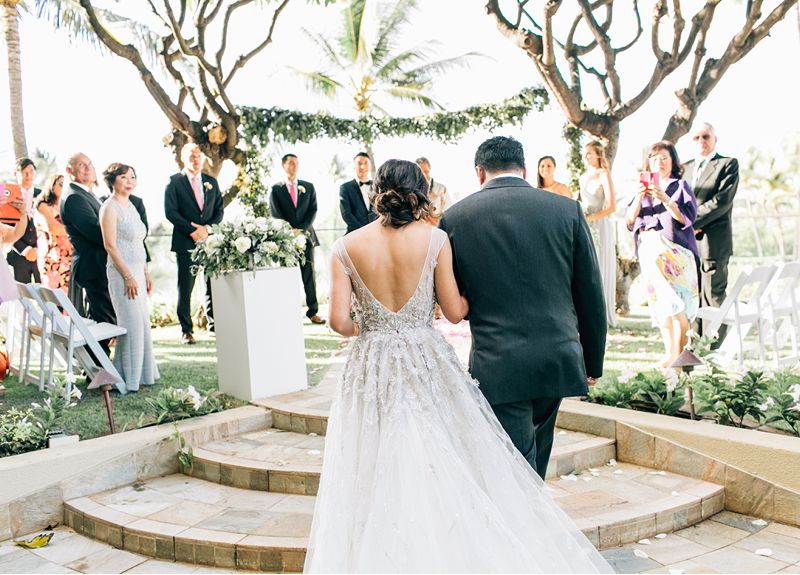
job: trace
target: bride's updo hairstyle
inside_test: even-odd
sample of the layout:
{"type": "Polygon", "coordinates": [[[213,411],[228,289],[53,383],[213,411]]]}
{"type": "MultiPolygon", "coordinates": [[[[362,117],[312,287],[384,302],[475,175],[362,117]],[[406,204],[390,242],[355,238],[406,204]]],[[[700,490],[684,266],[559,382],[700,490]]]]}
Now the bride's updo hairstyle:
{"type": "Polygon", "coordinates": [[[399,160],[389,160],[379,167],[376,175],[370,197],[383,226],[389,225],[394,228],[398,228],[420,219],[429,205],[428,192],[429,185],[421,170],[417,164],[409,161],[399,160]]]}

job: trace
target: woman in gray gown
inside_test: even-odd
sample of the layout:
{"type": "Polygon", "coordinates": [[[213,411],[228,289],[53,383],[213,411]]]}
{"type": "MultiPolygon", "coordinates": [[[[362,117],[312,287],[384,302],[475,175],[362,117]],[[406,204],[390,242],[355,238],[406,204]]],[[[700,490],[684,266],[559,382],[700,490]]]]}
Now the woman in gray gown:
{"type": "Polygon", "coordinates": [[[153,350],[147,295],[152,286],[146,263],[146,256],[143,241],[146,234],[146,228],[136,208],[129,199],[136,186],[136,174],[132,167],[119,163],[112,163],[102,175],[111,192],[100,211],[99,217],[105,247],[108,254],[107,273],[110,294],[117,318],[118,325],[127,329],[127,334],[117,337],[113,362],[125,382],[128,392],[137,392],[141,385],[153,385],[159,377],[153,350]]]}
{"type": "Polygon", "coordinates": [[[604,147],[600,142],[592,141],[584,147],[584,159],[589,170],[580,177],[580,200],[586,218],[595,234],[595,240],[606,305],[608,326],[614,327],[618,324],[615,310],[616,292],[616,245],[614,225],[609,216],[613,215],[616,209],[615,193],[605,157],[604,147]]]}

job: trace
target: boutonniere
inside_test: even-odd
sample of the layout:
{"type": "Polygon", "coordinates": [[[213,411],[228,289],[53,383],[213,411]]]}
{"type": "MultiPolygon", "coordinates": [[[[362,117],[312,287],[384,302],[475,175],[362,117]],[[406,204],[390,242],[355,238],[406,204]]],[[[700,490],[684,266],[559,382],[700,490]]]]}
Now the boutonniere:
{"type": "Polygon", "coordinates": [[[209,182],[204,182],[204,188],[207,190],[211,190],[212,188],[212,184],[209,182]]]}
{"type": "Polygon", "coordinates": [[[298,195],[301,194],[302,194],[306,191],[304,186],[300,185],[298,187],[298,195]]]}

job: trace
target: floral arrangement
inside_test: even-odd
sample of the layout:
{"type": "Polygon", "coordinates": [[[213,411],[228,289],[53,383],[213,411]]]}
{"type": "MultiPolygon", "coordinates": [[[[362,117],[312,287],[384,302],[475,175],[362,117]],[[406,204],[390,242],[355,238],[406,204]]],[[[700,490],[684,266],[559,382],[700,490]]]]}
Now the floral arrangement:
{"type": "Polygon", "coordinates": [[[208,277],[216,277],[227,271],[240,270],[252,271],[265,267],[289,267],[296,266],[305,262],[304,252],[307,240],[303,233],[294,231],[286,221],[274,218],[246,216],[231,222],[225,222],[212,226],[208,238],[198,241],[192,253],[195,271],[202,270],[208,277]]]}

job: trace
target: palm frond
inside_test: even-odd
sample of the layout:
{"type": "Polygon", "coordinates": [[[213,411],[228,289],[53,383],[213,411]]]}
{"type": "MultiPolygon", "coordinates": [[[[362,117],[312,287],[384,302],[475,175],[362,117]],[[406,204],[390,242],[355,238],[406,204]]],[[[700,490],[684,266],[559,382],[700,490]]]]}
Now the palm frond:
{"type": "Polygon", "coordinates": [[[349,61],[355,63],[358,57],[358,51],[360,40],[361,24],[366,6],[366,0],[352,0],[343,12],[344,21],[342,35],[339,39],[339,43],[342,48],[344,54],[349,61]]]}
{"type": "Polygon", "coordinates": [[[322,35],[310,31],[305,28],[301,28],[301,32],[312,42],[318,47],[328,61],[327,63],[336,68],[342,71],[346,71],[347,68],[342,64],[334,48],[331,44],[329,40],[322,35]]]}
{"type": "Polygon", "coordinates": [[[434,76],[446,73],[456,69],[469,67],[470,63],[470,58],[479,57],[484,57],[484,55],[477,52],[470,52],[459,56],[426,63],[414,69],[405,71],[404,74],[405,79],[410,82],[423,82],[432,79],[434,76]]]}
{"type": "Polygon", "coordinates": [[[421,53],[416,49],[412,48],[394,56],[389,61],[384,64],[375,72],[375,76],[382,79],[388,79],[394,77],[399,73],[405,73],[404,66],[410,63],[423,62],[426,60],[425,55],[421,53]]]}
{"type": "Polygon", "coordinates": [[[397,41],[402,34],[405,26],[410,23],[413,14],[417,6],[416,0],[399,0],[395,6],[389,11],[381,15],[379,19],[380,23],[376,42],[373,51],[373,56],[376,62],[380,63],[390,54],[397,45],[397,41]]]}
{"type": "Polygon", "coordinates": [[[320,93],[330,98],[335,97],[339,90],[347,92],[346,87],[326,74],[319,72],[307,72],[289,67],[293,72],[306,80],[309,90],[313,92],[320,93]]]}
{"type": "Polygon", "coordinates": [[[435,108],[444,111],[444,107],[433,99],[427,92],[427,87],[419,85],[399,85],[384,88],[380,91],[398,100],[417,103],[426,108],[435,108]]]}

